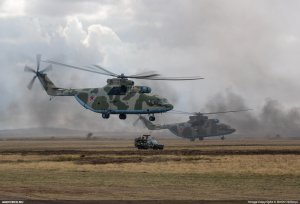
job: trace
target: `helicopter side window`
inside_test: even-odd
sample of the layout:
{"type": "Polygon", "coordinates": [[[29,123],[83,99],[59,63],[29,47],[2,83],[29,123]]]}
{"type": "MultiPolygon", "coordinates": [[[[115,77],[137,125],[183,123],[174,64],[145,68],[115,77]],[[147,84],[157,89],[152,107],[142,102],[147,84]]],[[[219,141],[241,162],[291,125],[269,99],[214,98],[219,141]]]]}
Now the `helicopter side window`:
{"type": "Polygon", "coordinates": [[[125,86],[122,86],[118,87],[113,87],[108,93],[108,95],[125,95],[127,91],[127,87],[125,86]]]}

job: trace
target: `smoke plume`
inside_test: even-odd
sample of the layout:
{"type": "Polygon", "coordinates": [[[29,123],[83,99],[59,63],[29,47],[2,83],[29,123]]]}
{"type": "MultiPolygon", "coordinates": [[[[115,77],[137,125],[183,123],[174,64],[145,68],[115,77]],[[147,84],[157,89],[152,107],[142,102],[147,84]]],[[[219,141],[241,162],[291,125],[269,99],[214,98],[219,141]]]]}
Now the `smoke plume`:
{"type": "MultiPolygon", "coordinates": [[[[237,129],[238,133],[243,135],[250,136],[264,137],[267,136],[274,136],[278,135],[288,137],[299,137],[300,129],[300,111],[299,107],[289,107],[287,108],[278,101],[273,99],[267,98],[261,108],[255,109],[251,111],[235,113],[229,113],[216,116],[221,119],[221,121],[226,123],[232,126],[237,129]]],[[[246,105],[246,100],[237,94],[229,90],[225,92],[220,94],[215,95],[211,100],[207,102],[206,107],[209,111],[214,111],[235,110],[251,108],[246,105]]]]}

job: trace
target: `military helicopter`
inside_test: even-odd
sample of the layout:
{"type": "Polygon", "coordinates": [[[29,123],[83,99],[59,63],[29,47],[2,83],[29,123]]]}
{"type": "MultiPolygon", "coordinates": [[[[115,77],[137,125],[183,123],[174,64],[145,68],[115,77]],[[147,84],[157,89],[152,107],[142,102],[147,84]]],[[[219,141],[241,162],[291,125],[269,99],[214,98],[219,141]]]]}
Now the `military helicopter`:
{"type": "Polygon", "coordinates": [[[134,123],[135,126],[140,119],[146,127],[150,130],[156,130],[167,129],[175,135],[180,137],[189,139],[194,142],[197,137],[200,141],[205,137],[221,136],[221,139],[224,140],[226,135],[231,134],[236,131],[235,129],[226,124],[220,123],[218,119],[209,119],[207,115],[225,113],[236,112],[247,111],[252,109],[248,109],[244,110],[228,111],[206,113],[194,112],[194,113],[178,111],[172,113],[183,114],[189,114],[189,121],[185,122],[170,124],[162,125],[158,125],[154,124],[145,118],[146,117],[140,116],[134,123]]]}
{"type": "Polygon", "coordinates": [[[85,108],[97,113],[101,113],[104,119],[108,119],[111,114],[119,114],[120,120],[125,120],[128,114],[148,114],[150,122],[155,120],[154,113],[163,113],[173,109],[173,105],[169,103],[167,99],[160,96],[151,94],[151,88],[146,86],[135,86],[133,81],[128,79],[159,80],[171,80],[175,81],[186,80],[198,80],[204,78],[198,77],[162,77],[158,74],[153,72],[149,72],[132,75],[116,74],[98,65],[93,65],[90,67],[83,67],[70,65],[50,60],[41,60],[41,56],[40,54],[36,56],[36,70],[26,65],[24,69],[25,72],[30,72],[35,75],[28,85],[28,89],[31,89],[36,78],[38,78],[48,95],[52,97],[59,96],[74,96],[79,103],[85,108]],[[107,80],[107,85],[101,88],[68,89],[55,86],[53,82],[49,78],[45,72],[52,70],[52,64],[94,73],[114,77],[107,80]],[[40,70],[41,61],[49,64],[45,69],[40,70]]]}

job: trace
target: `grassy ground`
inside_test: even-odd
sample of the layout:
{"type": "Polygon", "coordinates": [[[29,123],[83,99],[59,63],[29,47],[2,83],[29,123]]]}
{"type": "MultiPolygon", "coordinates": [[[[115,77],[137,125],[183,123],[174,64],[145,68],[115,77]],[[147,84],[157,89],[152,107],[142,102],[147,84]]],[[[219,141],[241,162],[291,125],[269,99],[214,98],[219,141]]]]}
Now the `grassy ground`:
{"type": "Polygon", "coordinates": [[[83,140],[39,141],[31,141],[0,141],[0,199],[18,198],[23,199],[183,199],[207,199],[211,200],[222,199],[300,199],[300,141],[270,140],[243,141],[239,140],[215,141],[199,141],[194,143],[178,140],[167,140],[161,141],[167,146],[165,151],[153,151],[147,152],[132,148],[132,140],[103,140],[87,141],[83,140]],[[204,155],[194,150],[201,150],[206,151],[204,155]],[[61,150],[72,150],[67,152],[61,150]],[[262,150],[269,150],[263,153],[262,150]]]}

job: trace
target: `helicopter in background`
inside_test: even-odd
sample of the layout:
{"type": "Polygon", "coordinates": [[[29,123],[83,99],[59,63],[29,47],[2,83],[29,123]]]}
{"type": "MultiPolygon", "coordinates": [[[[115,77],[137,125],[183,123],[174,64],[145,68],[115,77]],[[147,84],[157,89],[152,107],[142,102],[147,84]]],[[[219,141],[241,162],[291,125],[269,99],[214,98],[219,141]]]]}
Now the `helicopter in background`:
{"type": "Polygon", "coordinates": [[[183,114],[189,114],[189,120],[186,122],[177,123],[161,125],[154,124],[145,118],[146,117],[141,116],[134,122],[134,126],[140,119],[146,127],[150,130],[158,130],[167,129],[176,136],[188,139],[191,141],[195,141],[195,139],[203,140],[206,136],[207,137],[221,136],[222,141],[226,138],[224,136],[234,133],[236,130],[230,126],[224,123],[220,123],[218,119],[209,119],[207,115],[225,113],[235,112],[248,111],[252,109],[246,109],[244,110],[229,111],[217,112],[205,113],[195,112],[193,113],[180,111],[176,113],[183,114]]]}
{"type": "Polygon", "coordinates": [[[153,72],[149,72],[132,75],[116,74],[98,65],[92,65],[92,67],[82,67],[70,65],[50,60],[41,60],[41,55],[36,55],[36,70],[26,65],[23,71],[35,74],[33,78],[28,85],[28,88],[31,89],[36,78],[38,78],[48,95],[53,96],[74,96],[77,101],[85,108],[97,113],[101,113],[104,119],[108,119],[111,114],[119,114],[120,120],[125,120],[128,114],[148,114],[150,122],[155,120],[154,113],[163,113],[173,109],[173,105],[169,103],[166,98],[156,95],[151,94],[151,88],[147,86],[135,86],[133,81],[128,79],[159,80],[169,80],[173,81],[192,80],[204,79],[198,76],[194,77],[162,77],[158,74],[153,72]],[[107,80],[107,85],[101,88],[68,89],[57,87],[49,78],[45,72],[52,70],[52,64],[89,72],[114,77],[107,80]],[[40,70],[40,66],[41,62],[50,63],[45,69],[40,70]]]}

